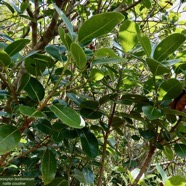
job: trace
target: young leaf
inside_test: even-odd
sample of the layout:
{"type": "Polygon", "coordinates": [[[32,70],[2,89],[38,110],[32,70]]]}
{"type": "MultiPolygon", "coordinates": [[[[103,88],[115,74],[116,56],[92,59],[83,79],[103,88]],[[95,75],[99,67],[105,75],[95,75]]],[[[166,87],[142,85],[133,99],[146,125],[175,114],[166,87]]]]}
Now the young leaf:
{"type": "Polygon", "coordinates": [[[169,73],[170,71],[170,69],[169,69],[159,62],[153,59],[149,58],[146,59],[147,64],[149,67],[154,76],[161,75],[166,74],[164,73],[169,73]]]}
{"type": "Polygon", "coordinates": [[[16,127],[9,125],[1,125],[0,128],[0,155],[2,155],[9,152],[15,148],[18,144],[21,138],[21,135],[19,131],[16,127]]]}
{"type": "Polygon", "coordinates": [[[145,52],[148,58],[149,56],[150,58],[151,52],[152,48],[151,50],[151,44],[149,38],[147,36],[138,34],[137,36],[139,41],[145,52]]]}
{"type": "Polygon", "coordinates": [[[83,119],[76,111],[69,107],[68,107],[58,104],[54,105],[52,105],[49,107],[52,112],[60,119],[61,119],[62,122],[67,125],[74,128],[83,128],[85,125],[85,123],[83,119]]]}
{"type": "Polygon", "coordinates": [[[184,178],[178,175],[174,176],[173,176],[168,179],[165,183],[165,186],[185,186],[186,184],[186,178],[184,178]]]}
{"type": "Polygon", "coordinates": [[[0,65],[5,66],[5,67],[10,65],[11,61],[11,59],[9,55],[3,50],[0,49],[0,65]]]}
{"type": "Polygon", "coordinates": [[[179,48],[184,42],[186,38],[183,34],[177,33],[173,33],[175,34],[170,35],[160,42],[155,49],[154,54],[153,56],[155,60],[159,61],[163,61],[164,60],[171,54],[179,48]]]}
{"type": "Polygon", "coordinates": [[[124,21],[120,27],[119,35],[119,39],[122,47],[124,51],[124,52],[128,52],[129,51],[138,43],[137,34],[140,32],[139,29],[138,25],[134,22],[129,20],[125,20],[127,21],[124,21]]]}
{"type": "Polygon", "coordinates": [[[180,156],[178,157],[186,158],[186,145],[184,144],[176,144],[174,147],[174,148],[176,155],[180,156]]]}
{"type": "Polygon", "coordinates": [[[86,56],[82,48],[77,44],[73,42],[70,47],[70,48],[72,55],[74,61],[79,69],[83,69],[86,65],[87,60],[86,57],[86,56]]]}
{"type": "Polygon", "coordinates": [[[143,106],[142,109],[146,117],[150,120],[154,120],[160,118],[162,114],[160,110],[155,108],[156,107],[150,106],[143,106]]]}
{"type": "Polygon", "coordinates": [[[124,18],[124,17],[121,13],[115,12],[109,12],[105,13],[96,15],[93,16],[89,19],[80,27],[78,35],[78,39],[80,43],[86,43],[92,40],[93,39],[108,33],[112,31],[117,24],[121,22],[124,18]]]}
{"type": "Polygon", "coordinates": [[[91,158],[96,158],[96,155],[97,157],[99,151],[98,147],[98,143],[97,139],[94,135],[94,134],[90,132],[90,131],[86,129],[81,129],[83,130],[79,130],[78,132],[80,136],[81,142],[82,147],[84,151],[87,155],[88,156],[91,158]]]}
{"type": "Polygon", "coordinates": [[[43,179],[45,185],[49,184],[55,177],[56,173],[56,169],[57,169],[56,165],[56,161],[55,156],[51,150],[47,149],[44,153],[41,161],[42,180],[43,179]]]}
{"type": "Polygon", "coordinates": [[[92,69],[90,73],[90,79],[92,80],[99,81],[103,79],[104,78],[104,74],[103,71],[102,71],[98,69],[92,69]]]}
{"type": "Polygon", "coordinates": [[[36,79],[32,77],[31,77],[29,82],[27,84],[24,89],[27,93],[31,99],[38,101],[41,101],[44,97],[44,93],[45,95],[44,89],[41,83],[36,79]]]}
{"type": "Polygon", "coordinates": [[[5,48],[5,51],[10,55],[8,56],[13,56],[14,55],[23,49],[30,41],[29,39],[20,39],[18,40],[13,42],[5,48]]]}

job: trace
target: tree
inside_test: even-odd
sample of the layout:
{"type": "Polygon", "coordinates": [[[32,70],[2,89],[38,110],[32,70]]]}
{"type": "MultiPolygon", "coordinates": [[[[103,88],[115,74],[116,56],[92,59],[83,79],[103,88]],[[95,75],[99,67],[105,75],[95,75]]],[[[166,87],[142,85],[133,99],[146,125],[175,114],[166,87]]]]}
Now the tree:
{"type": "Polygon", "coordinates": [[[185,116],[185,63],[185,20],[180,20],[180,7],[185,2],[181,0],[176,10],[172,10],[173,4],[168,1],[133,0],[121,1],[94,1],[29,0],[9,2],[0,0],[1,17],[0,68],[1,89],[0,94],[1,109],[0,142],[0,154],[1,176],[8,176],[17,175],[34,177],[37,185],[78,185],[82,183],[86,185],[163,185],[185,185],[185,171],[186,144],[185,139],[186,133],[185,116]]]}

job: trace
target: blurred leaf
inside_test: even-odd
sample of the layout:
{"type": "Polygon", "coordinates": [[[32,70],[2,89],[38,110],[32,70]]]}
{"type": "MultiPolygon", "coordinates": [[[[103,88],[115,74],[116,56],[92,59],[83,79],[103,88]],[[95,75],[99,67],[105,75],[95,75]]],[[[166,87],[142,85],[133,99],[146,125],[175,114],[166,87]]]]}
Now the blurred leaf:
{"type": "Polygon", "coordinates": [[[186,145],[184,144],[175,144],[174,148],[176,155],[177,155],[182,158],[186,158],[186,145]]]}
{"type": "Polygon", "coordinates": [[[44,182],[45,185],[49,184],[55,177],[56,173],[56,169],[57,169],[55,156],[51,150],[47,149],[44,153],[41,161],[41,166],[42,178],[44,182]]]}
{"type": "Polygon", "coordinates": [[[83,128],[85,125],[85,123],[83,119],[76,111],[69,107],[68,107],[58,104],[54,105],[52,105],[49,107],[52,112],[65,124],[71,127],[76,128],[83,128]]]}
{"type": "Polygon", "coordinates": [[[124,18],[124,17],[121,13],[117,12],[108,12],[106,13],[100,14],[92,16],[92,17],[83,23],[83,24],[80,28],[78,34],[78,39],[80,43],[86,43],[92,40],[93,39],[108,33],[112,31],[117,24],[121,22],[124,18]]]}
{"type": "Polygon", "coordinates": [[[161,63],[153,59],[149,58],[147,58],[146,61],[149,67],[151,72],[152,72],[154,76],[166,74],[164,73],[170,73],[170,69],[169,69],[161,63]]]}
{"type": "Polygon", "coordinates": [[[90,79],[92,80],[99,81],[103,79],[104,78],[104,74],[103,71],[102,71],[98,69],[92,69],[90,73],[90,79]]]}
{"type": "Polygon", "coordinates": [[[159,43],[155,49],[154,54],[153,56],[155,60],[159,61],[163,61],[164,60],[171,54],[175,51],[184,43],[185,39],[186,39],[184,35],[179,33],[176,33],[172,34],[168,36],[159,43]]]}
{"type": "Polygon", "coordinates": [[[155,132],[152,130],[145,130],[139,129],[139,132],[142,137],[147,140],[151,139],[155,137],[155,132]]]}
{"type": "Polygon", "coordinates": [[[18,40],[13,42],[6,47],[5,50],[10,56],[13,56],[14,55],[23,49],[30,41],[29,39],[20,39],[18,40]]]}
{"type": "Polygon", "coordinates": [[[80,105],[80,108],[87,108],[95,110],[98,109],[99,105],[99,102],[91,100],[84,100],[86,101],[82,101],[80,105]]]}
{"type": "Polygon", "coordinates": [[[11,63],[11,59],[9,55],[3,50],[0,49],[0,65],[5,66],[5,67],[10,65],[11,63]]]}
{"type": "Polygon", "coordinates": [[[70,46],[70,48],[72,55],[73,59],[75,63],[79,69],[83,69],[86,65],[87,60],[86,57],[86,56],[82,48],[77,44],[73,42],[70,46]]]}
{"type": "Polygon", "coordinates": [[[38,119],[40,120],[36,121],[36,128],[45,134],[46,134],[50,135],[52,132],[52,126],[49,120],[45,119],[38,119]]]}
{"type": "Polygon", "coordinates": [[[20,134],[19,129],[13,126],[7,125],[1,125],[0,128],[0,155],[2,155],[9,152],[15,148],[18,144],[21,138],[21,132],[20,134]]]}
{"type": "Polygon", "coordinates": [[[174,154],[171,148],[167,146],[165,146],[163,152],[169,161],[173,160],[174,156],[174,154]]]}
{"type": "Polygon", "coordinates": [[[165,80],[160,86],[158,91],[159,97],[159,99],[165,100],[169,100],[175,98],[182,92],[183,88],[181,82],[176,79],[167,79],[169,80],[165,80]]]}
{"type": "Polygon", "coordinates": [[[151,1],[149,0],[143,0],[142,2],[144,6],[148,9],[152,8],[151,7],[151,1]]]}
{"type": "Polygon", "coordinates": [[[88,119],[97,119],[101,118],[102,114],[100,111],[98,111],[86,108],[82,108],[80,111],[80,114],[84,117],[88,119]]]}
{"type": "Polygon", "coordinates": [[[168,178],[166,173],[159,164],[156,164],[156,168],[160,175],[161,175],[163,183],[165,184],[165,182],[166,182],[168,178]]]}
{"type": "Polygon", "coordinates": [[[83,130],[78,130],[79,136],[80,134],[81,143],[83,150],[87,155],[88,157],[92,158],[96,158],[98,155],[99,150],[98,147],[98,141],[96,137],[95,137],[93,133],[92,134],[89,130],[85,129],[81,129],[83,130]]]}
{"type": "Polygon", "coordinates": [[[149,57],[150,57],[152,49],[151,48],[151,44],[149,38],[147,36],[138,34],[137,36],[139,41],[145,52],[148,58],[149,57]]]}
{"type": "Polygon", "coordinates": [[[60,8],[59,10],[59,7],[54,4],[53,5],[54,7],[61,18],[65,24],[68,30],[71,35],[72,37],[73,35],[73,27],[70,21],[66,16],[60,8]]]}
{"type": "Polygon", "coordinates": [[[165,183],[165,186],[185,186],[186,184],[186,179],[178,175],[170,177],[165,183]]]}
{"type": "Polygon", "coordinates": [[[41,117],[45,117],[45,114],[40,111],[36,110],[34,107],[24,106],[25,105],[20,105],[19,108],[19,110],[23,115],[35,118],[41,117]]]}
{"type": "Polygon", "coordinates": [[[96,65],[104,65],[108,64],[119,63],[124,61],[124,59],[120,58],[101,58],[93,60],[92,64],[93,66],[96,65]]]}
{"type": "Polygon", "coordinates": [[[139,33],[139,29],[138,25],[134,22],[129,20],[125,20],[120,27],[119,35],[119,39],[122,47],[124,51],[124,52],[128,52],[135,47],[138,42],[137,35],[139,33]]]}
{"type": "Polygon", "coordinates": [[[67,49],[61,48],[59,46],[51,45],[47,45],[45,48],[46,52],[56,59],[60,61],[63,61],[62,54],[61,56],[62,52],[63,52],[67,49]]]}
{"type": "Polygon", "coordinates": [[[38,101],[41,101],[44,97],[45,91],[41,83],[36,79],[32,77],[31,77],[29,81],[25,87],[24,88],[24,89],[27,93],[31,99],[38,101]]]}
{"type": "Polygon", "coordinates": [[[161,110],[158,109],[152,106],[143,106],[142,109],[146,117],[150,120],[154,120],[160,118],[162,115],[161,110]]]}
{"type": "Polygon", "coordinates": [[[68,186],[68,181],[62,178],[54,178],[52,182],[46,185],[49,186],[68,186]]]}

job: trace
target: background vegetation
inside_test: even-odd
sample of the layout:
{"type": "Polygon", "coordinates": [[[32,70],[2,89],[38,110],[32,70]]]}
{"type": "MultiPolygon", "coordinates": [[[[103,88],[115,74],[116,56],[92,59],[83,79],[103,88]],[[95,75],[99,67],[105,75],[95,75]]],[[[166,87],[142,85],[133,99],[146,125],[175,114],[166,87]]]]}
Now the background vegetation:
{"type": "Polygon", "coordinates": [[[65,186],[88,185],[106,186],[111,185],[119,186],[124,185],[144,185],[155,186],[159,185],[172,186],[186,184],[186,170],[185,166],[186,150],[186,138],[185,107],[186,103],[185,84],[186,71],[185,28],[186,22],[183,18],[184,6],[184,0],[177,1],[151,0],[126,1],[116,0],[81,0],[77,1],[71,0],[24,0],[6,1],[0,0],[0,83],[0,117],[0,176],[24,176],[34,177],[37,185],[61,185],[65,186]]]}

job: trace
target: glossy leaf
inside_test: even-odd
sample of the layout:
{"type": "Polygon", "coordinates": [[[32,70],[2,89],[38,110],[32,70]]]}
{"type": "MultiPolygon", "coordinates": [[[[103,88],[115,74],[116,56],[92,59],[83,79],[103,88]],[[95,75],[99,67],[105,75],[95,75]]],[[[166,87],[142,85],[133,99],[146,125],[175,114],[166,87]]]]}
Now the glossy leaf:
{"type": "Polygon", "coordinates": [[[182,92],[183,88],[181,82],[177,81],[179,80],[173,79],[169,79],[165,81],[160,85],[158,92],[160,98],[158,99],[169,100],[175,98],[182,92]]]}
{"type": "Polygon", "coordinates": [[[38,101],[41,101],[44,97],[44,93],[45,95],[44,89],[41,83],[36,79],[32,77],[31,77],[29,81],[25,87],[24,89],[27,93],[31,99],[38,101]]]}
{"type": "Polygon", "coordinates": [[[25,39],[20,39],[18,40],[13,42],[6,47],[5,50],[9,55],[10,56],[12,56],[21,51],[30,41],[31,40],[25,39]]]}
{"type": "Polygon", "coordinates": [[[0,49],[0,65],[5,66],[5,67],[10,65],[11,63],[11,59],[9,55],[3,50],[0,49]]]}
{"type": "Polygon", "coordinates": [[[93,39],[108,33],[112,31],[117,24],[121,22],[124,18],[124,17],[121,13],[115,12],[107,12],[109,13],[105,13],[92,16],[91,18],[84,22],[82,26],[80,27],[78,35],[78,39],[80,43],[86,43],[92,40],[93,39]]]}
{"type": "Polygon", "coordinates": [[[75,63],[79,69],[83,69],[86,65],[87,60],[86,57],[86,56],[82,48],[77,44],[73,42],[70,47],[70,48],[72,55],[73,59],[75,63]]]}
{"type": "Polygon", "coordinates": [[[186,39],[184,35],[179,33],[175,33],[171,35],[170,35],[160,42],[155,49],[154,54],[153,56],[155,60],[159,61],[163,61],[164,60],[171,54],[175,51],[184,43],[185,39],[186,39]]]}
{"type": "Polygon", "coordinates": [[[62,49],[58,46],[52,45],[47,45],[45,48],[46,52],[56,59],[60,61],[63,61],[61,54],[63,51],[60,50],[62,49]]]}
{"type": "Polygon", "coordinates": [[[98,143],[97,139],[94,135],[94,134],[89,131],[90,130],[85,129],[83,130],[78,131],[79,135],[80,135],[81,143],[83,150],[87,155],[88,157],[92,158],[96,158],[98,154],[99,150],[98,147],[98,143]]]}
{"type": "Polygon", "coordinates": [[[87,108],[95,110],[98,109],[99,105],[99,102],[91,100],[84,100],[86,101],[82,101],[80,105],[80,108],[87,108]]]}
{"type": "Polygon", "coordinates": [[[102,114],[100,111],[98,111],[86,108],[82,108],[80,111],[80,114],[84,117],[88,119],[97,119],[101,118],[102,114]]]}
{"type": "Polygon", "coordinates": [[[42,178],[44,182],[45,185],[49,184],[55,177],[56,173],[56,169],[57,169],[56,165],[56,161],[55,156],[53,152],[51,150],[47,149],[44,153],[42,158],[41,163],[42,178]]]}
{"type": "Polygon", "coordinates": [[[19,110],[23,115],[35,118],[45,117],[45,114],[41,113],[43,112],[38,111],[33,107],[26,106],[22,105],[20,105],[19,108],[19,110]]]}
{"type": "Polygon", "coordinates": [[[149,56],[150,58],[152,47],[151,49],[151,44],[149,38],[147,36],[138,34],[137,36],[139,41],[145,52],[148,58],[149,56]]]}
{"type": "Polygon", "coordinates": [[[52,105],[49,107],[52,112],[65,124],[71,127],[76,128],[83,128],[85,125],[85,123],[83,119],[76,111],[69,107],[68,107],[58,104],[54,105],[52,105]]]}
{"type": "Polygon", "coordinates": [[[162,114],[160,110],[152,106],[143,106],[142,109],[146,117],[150,120],[154,120],[160,118],[162,114]]]}
{"type": "Polygon", "coordinates": [[[158,75],[162,75],[170,72],[170,69],[169,69],[161,63],[153,59],[149,58],[146,59],[146,60],[148,67],[149,65],[150,70],[153,74],[154,76],[158,75]]]}
{"type": "Polygon", "coordinates": [[[137,35],[139,33],[139,29],[138,25],[134,22],[129,20],[125,20],[127,21],[124,21],[120,27],[119,36],[120,43],[124,51],[124,52],[128,52],[135,47],[138,42],[137,35]]]}
{"type": "Polygon", "coordinates": [[[186,158],[186,145],[184,144],[175,144],[174,148],[176,155],[177,155],[182,158],[186,158]]]}
{"type": "Polygon", "coordinates": [[[15,148],[18,144],[21,138],[21,134],[18,128],[15,127],[10,125],[1,125],[0,128],[0,155],[2,155],[9,152],[15,148]]]}

